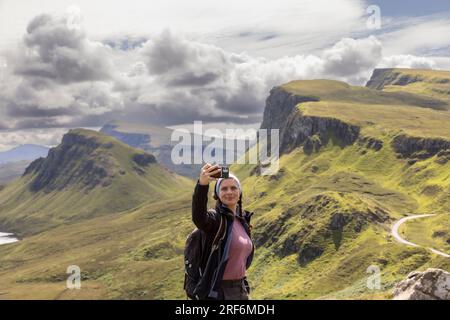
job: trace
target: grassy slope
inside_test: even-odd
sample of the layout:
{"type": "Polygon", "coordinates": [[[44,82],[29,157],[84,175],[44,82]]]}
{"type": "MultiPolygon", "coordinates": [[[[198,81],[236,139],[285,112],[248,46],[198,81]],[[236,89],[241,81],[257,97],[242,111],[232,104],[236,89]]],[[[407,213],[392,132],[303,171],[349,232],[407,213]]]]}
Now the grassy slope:
{"type": "MultiPolygon", "coordinates": [[[[231,168],[243,182],[246,208],[254,211],[254,237],[259,240],[254,261],[248,273],[253,290],[252,299],[355,298],[388,298],[393,284],[403,278],[411,271],[432,266],[450,270],[450,261],[424,249],[407,247],[396,242],[389,234],[390,227],[395,220],[409,214],[433,212],[442,214],[433,219],[441,221],[450,207],[446,195],[450,189],[450,163],[437,164],[434,157],[409,165],[406,160],[398,159],[389,144],[397,131],[360,122],[363,135],[375,136],[384,142],[380,152],[357,144],[343,148],[331,140],[319,153],[303,154],[301,147],[281,157],[279,175],[271,177],[249,175],[255,165],[236,165],[231,168]],[[288,251],[293,239],[298,241],[300,249],[307,245],[323,249],[323,254],[308,263],[299,263],[298,247],[288,251]],[[366,288],[367,268],[371,265],[380,266],[382,273],[382,291],[372,291],[366,288]],[[329,227],[331,218],[339,212],[350,222],[341,230],[333,233],[329,227]],[[376,212],[384,212],[388,218],[383,221],[373,221],[376,212]],[[262,241],[265,235],[269,235],[269,241],[262,241]],[[431,184],[433,193],[426,192],[431,184]],[[358,230],[354,227],[360,223],[362,227],[358,230]]],[[[182,253],[185,237],[194,228],[189,216],[193,181],[189,188],[177,190],[179,199],[142,204],[139,208],[56,228],[52,230],[0,248],[0,298],[28,297],[57,298],[148,298],[152,299],[183,298],[182,284],[183,272],[182,253]],[[65,291],[66,268],[72,264],[79,265],[84,273],[83,290],[65,291]]],[[[408,106],[397,98],[383,97],[383,99],[394,99],[393,105],[408,106]]],[[[334,89],[317,87],[331,95],[334,89]]],[[[373,98],[360,97],[364,104],[373,98]]],[[[310,88],[303,93],[318,94],[310,88]]],[[[433,110],[423,107],[419,110],[433,110]]]]}
{"type": "MultiPolygon", "coordinates": [[[[5,299],[26,298],[54,299],[75,298],[99,299],[110,298],[149,298],[153,299],[183,297],[181,278],[183,262],[182,253],[186,234],[193,228],[188,212],[191,205],[190,193],[195,182],[170,172],[155,163],[145,168],[145,174],[134,174],[133,155],[143,152],[130,147],[104,135],[80,129],[79,133],[95,139],[103,144],[113,143],[113,147],[101,148],[95,151],[102,154],[109,153],[117,167],[125,171],[125,175],[119,175],[109,186],[86,190],[77,185],[62,191],[32,195],[25,186],[33,177],[28,177],[6,187],[2,193],[3,204],[9,205],[11,209],[2,211],[5,216],[31,216],[34,221],[41,220],[46,231],[25,238],[19,242],[0,247],[0,297],[5,299]],[[82,271],[82,290],[66,290],[66,268],[71,265],[78,265],[82,271]],[[22,204],[17,200],[32,197],[22,204]]],[[[35,233],[36,223],[24,229],[17,225],[24,234],[35,233]]]]}
{"type": "MultiPolygon", "coordinates": [[[[349,231],[343,233],[342,245],[337,249],[331,238],[320,244],[325,250],[323,255],[304,267],[299,268],[296,254],[281,258],[273,254],[278,244],[283,242],[292,233],[298,233],[303,220],[290,217],[282,236],[273,244],[259,248],[259,255],[250,274],[253,281],[258,285],[253,295],[266,298],[282,297],[287,298],[389,298],[389,288],[410,271],[432,266],[450,270],[450,261],[419,248],[410,248],[397,244],[389,234],[390,227],[395,220],[409,214],[433,212],[442,214],[428,221],[427,227],[438,221],[445,222],[444,215],[450,209],[447,195],[450,189],[450,164],[438,164],[435,157],[409,165],[406,160],[398,159],[390,145],[393,137],[402,131],[415,135],[450,138],[447,124],[450,120],[448,112],[420,106],[408,98],[386,95],[364,88],[355,88],[339,82],[324,80],[312,81],[296,81],[283,86],[285,90],[297,94],[319,98],[320,102],[300,103],[299,108],[303,114],[322,117],[333,117],[360,126],[362,135],[382,140],[384,146],[379,152],[356,144],[342,149],[332,142],[318,154],[306,155],[299,149],[281,158],[281,167],[284,172],[277,178],[249,176],[252,166],[233,167],[239,176],[245,178],[243,184],[250,187],[245,192],[254,196],[250,206],[261,212],[255,218],[256,229],[263,233],[270,231],[290,208],[296,209],[315,195],[336,191],[348,196],[337,202],[338,211],[349,208],[355,212],[376,205],[387,211],[391,219],[384,223],[372,224],[361,233],[349,231]],[[382,271],[383,290],[373,292],[367,289],[365,282],[368,276],[365,269],[372,264],[378,265],[382,271]]],[[[313,230],[326,230],[327,225],[315,218],[313,230]]],[[[321,211],[325,223],[333,209],[325,206],[321,211]]],[[[422,228],[408,233],[421,232],[422,228]]]]}
{"type": "MultiPolygon", "coordinates": [[[[382,209],[389,213],[391,219],[385,223],[372,224],[360,234],[349,229],[342,234],[341,246],[337,249],[332,238],[325,239],[321,245],[325,250],[323,255],[304,267],[299,267],[296,253],[281,259],[272,253],[279,243],[283,242],[291,233],[298,233],[301,229],[300,225],[305,222],[297,217],[290,218],[282,237],[273,245],[266,247],[259,247],[257,258],[250,272],[250,280],[258,284],[253,295],[263,298],[317,298],[321,297],[336,298],[387,298],[392,285],[411,271],[429,266],[435,266],[450,270],[450,262],[446,259],[431,254],[422,249],[410,248],[397,244],[389,234],[389,228],[394,221],[407,214],[427,212],[440,212],[448,203],[436,206],[435,197],[424,195],[420,190],[432,182],[438,182],[448,191],[450,179],[442,179],[450,170],[450,164],[438,165],[431,159],[410,166],[404,161],[397,159],[387,143],[381,151],[367,150],[366,154],[360,154],[366,148],[355,145],[342,149],[331,144],[319,153],[308,156],[298,149],[281,158],[281,167],[285,171],[279,180],[272,180],[268,177],[249,176],[250,166],[233,168],[240,177],[247,177],[243,183],[246,188],[245,193],[250,196],[250,207],[258,212],[254,221],[256,232],[270,232],[270,227],[257,227],[276,225],[290,207],[295,211],[315,195],[328,193],[332,190],[345,196],[333,196],[340,199],[337,205],[337,211],[364,211],[374,206],[382,209]],[[365,270],[372,264],[378,265],[382,270],[383,291],[373,293],[364,286],[368,275],[365,270]],[[264,192],[271,196],[256,196],[264,192]]],[[[335,209],[327,207],[321,209],[322,224],[316,217],[311,223],[315,230],[326,230],[330,215],[335,209]]]]}
{"type": "Polygon", "coordinates": [[[448,213],[432,217],[409,221],[401,226],[400,230],[401,235],[414,243],[439,250],[443,252],[450,253],[450,213],[448,213]]]}
{"type": "Polygon", "coordinates": [[[321,101],[319,102],[311,102],[301,105],[300,109],[305,115],[331,117],[339,119],[349,123],[364,127],[364,130],[374,136],[381,134],[386,130],[402,132],[412,136],[429,137],[450,138],[450,128],[447,123],[450,123],[450,112],[410,106],[398,105],[367,105],[352,103],[345,103],[329,101],[321,101]]]}
{"type": "MultiPolygon", "coordinates": [[[[132,157],[137,154],[143,154],[143,151],[130,147],[112,138],[93,131],[77,129],[72,132],[92,138],[103,144],[91,154],[86,154],[85,158],[100,159],[107,159],[108,169],[114,176],[111,183],[107,186],[98,185],[94,189],[90,190],[79,184],[72,185],[62,190],[31,192],[27,186],[37,175],[27,175],[5,187],[0,193],[0,216],[3,226],[19,234],[19,236],[32,234],[49,228],[65,222],[70,222],[110,213],[118,212],[132,208],[147,201],[155,201],[175,196],[178,188],[185,188],[190,184],[190,180],[172,173],[158,164],[150,164],[145,167],[141,167],[143,173],[136,172],[132,157]]],[[[63,172],[55,179],[63,179],[67,173],[63,172]]],[[[71,163],[74,168],[79,162],[71,163]]],[[[75,174],[84,174],[75,170],[75,174]]]]}
{"type": "Polygon", "coordinates": [[[448,101],[436,96],[436,98],[402,90],[400,89],[393,91],[382,91],[356,86],[352,86],[344,82],[332,80],[325,80],[302,80],[292,81],[281,86],[283,90],[297,95],[317,98],[323,101],[332,101],[336,102],[369,105],[397,105],[414,106],[432,109],[443,110],[448,110],[448,101]]]}
{"type": "MultiPolygon", "coordinates": [[[[185,237],[193,227],[190,217],[191,190],[177,200],[155,202],[127,212],[97,218],[73,225],[65,226],[29,238],[17,243],[0,247],[0,283],[2,298],[33,297],[37,295],[43,298],[123,298],[152,299],[183,298],[182,284],[183,274],[182,253],[185,237]],[[82,290],[65,290],[66,267],[73,264],[80,266],[83,272],[82,290]]],[[[292,299],[329,297],[350,298],[386,298],[390,287],[410,271],[430,265],[448,269],[450,265],[442,258],[437,257],[422,249],[408,248],[394,242],[389,235],[387,225],[378,224],[357,233],[347,230],[343,232],[341,244],[337,250],[334,239],[319,239],[326,250],[322,256],[305,266],[298,266],[295,253],[279,259],[272,251],[278,245],[258,247],[254,263],[248,273],[254,289],[252,299],[281,298],[292,299]],[[365,289],[366,269],[371,264],[381,265],[383,273],[383,282],[385,291],[373,293],[365,289]]],[[[397,217],[402,216],[404,206],[414,212],[418,206],[415,200],[400,192],[395,192],[390,186],[397,184],[393,167],[391,181],[385,180],[386,185],[370,183],[374,175],[382,175],[372,170],[371,163],[355,163],[348,155],[357,150],[347,150],[343,154],[339,147],[330,145],[321,153],[306,157],[299,149],[282,158],[283,177],[278,181],[263,177],[248,177],[248,166],[233,167],[234,171],[243,178],[247,208],[255,210],[254,226],[256,235],[263,233],[268,222],[277,220],[289,208],[297,208],[317,194],[325,194],[337,200],[340,211],[364,210],[368,207],[382,207],[397,217]],[[347,176],[339,174],[344,167],[346,172],[355,172],[351,176],[352,183],[332,178],[347,176]],[[273,196],[258,198],[259,192],[270,191],[273,196]],[[319,165],[319,172],[312,174],[311,165],[319,165]],[[328,191],[332,182],[334,192],[328,191]],[[271,208],[275,198],[277,203],[271,208]]],[[[286,230],[285,237],[300,230],[304,222],[309,223],[313,221],[317,230],[325,229],[332,209],[326,207],[312,221],[292,219],[292,225],[286,230]]],[[[373,165],[382,163],[384,169],[389,169],[391,164],[380,161],[385,155],[374,153],[366,159],[374,159],[373,165]]]]}
{"type": "Polygon", "coordinates": [[[442,100],[449,104],[450,104],[450,99],[449,95],[450,89],[450,71],[443,71],[420,69],[414,69],[394,68],[386,71],[385,76],[391,78],[389,82],[384,86],[383,91],[388,92],[406,92],[442,100]],[[411,82],[403,85],[398,85],[398,82],[403,79],[412,79],[411,82]]]}
{"type": "Polygon", "coordinates": [[[11,245],[0,246],[0,297],[4,299],[27,298],[42,298],[46,299],[65,298],[93,298],[97,299],[120,298],[144,298],[149,299],[182,298],[183,257],[182,253],[185,236],[191,228],[190,217],[187,213],[190,207],[190,197],[183,197],[176,200],[165,200],[143,205],[136,209],[127,212],[112,214],[69,225],[61,226],[11,245]],[[66,270],[69,265],[77,265],[82,269],[82,290],[66,290],[66,270]]]}

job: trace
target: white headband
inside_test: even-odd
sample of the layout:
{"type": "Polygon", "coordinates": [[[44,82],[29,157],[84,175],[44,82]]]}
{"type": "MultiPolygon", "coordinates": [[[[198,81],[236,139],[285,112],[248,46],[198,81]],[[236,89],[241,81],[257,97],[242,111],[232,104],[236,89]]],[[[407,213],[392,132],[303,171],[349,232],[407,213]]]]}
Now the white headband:
{"type": "MultiPolygon", "coordinates": [[[[215,187],[215,191],[218,197],[219,194],[220,186],[220,185],[223,180],[228,178],[219,178],[217,182],[215,187]]],[[[239,179],[234,175],[230,173],[229,174],[229,178],[234,179],[237,183],[241,194],[242,192],[241,185],[239,179]]]]}

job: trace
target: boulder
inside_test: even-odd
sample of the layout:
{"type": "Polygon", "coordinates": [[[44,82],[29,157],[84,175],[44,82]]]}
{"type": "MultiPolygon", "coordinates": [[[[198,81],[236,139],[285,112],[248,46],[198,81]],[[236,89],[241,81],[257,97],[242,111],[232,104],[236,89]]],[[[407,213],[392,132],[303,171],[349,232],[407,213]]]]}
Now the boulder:
{"type": "Polygon", "coordinates": [[[450,300],[450,273],[447,272],[441,269],[430,268],[423,272],[412,272],[408,275],[407,279],[402,281],[395,286],[393,294],[393,300],[450,300]]]}

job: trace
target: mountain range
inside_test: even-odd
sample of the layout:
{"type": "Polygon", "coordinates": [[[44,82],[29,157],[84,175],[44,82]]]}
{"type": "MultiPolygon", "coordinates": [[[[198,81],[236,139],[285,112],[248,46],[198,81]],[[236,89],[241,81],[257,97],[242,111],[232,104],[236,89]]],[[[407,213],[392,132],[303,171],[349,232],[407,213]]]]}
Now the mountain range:
{"type": "MultiPolygon", "coordinates": [[[[450,259],[435,253],[429,247],[450,254],[450,71],[399,69],[376,69],[366,87],[352,86],[344,82],[329,80],[297,80],[273,88],[267,97],[261,129],[280,129],[280,165],[277,174],[262,176],[260,164],[233,164],[230,169],[242,180],[244,208],[253,212],[253,235],[256,247],[255,257],[248,273],[254,299],[390,299],[395,285],[410,272],[431,267],[450,270],[450,259]],[[409,246],[397,241],[391,234],[392,226],[403,217],[428,213],[434,216],[403,224],[399,231],[402,236],[418,246],[409,246]],[[381,288],[373,289],[366,285],[372,270],[380,270],[381,288]]],[[[189,179],[165,168],[156,156],[126,144],[158,146],[158,139],[131,135],[140,133],[132,128],[119,140],[106,134],[117,135],[111,125],[100,133],[78,128],[67,133],[59,146],[50,150],[46,158],[37,159],[28,166],[22,177],[6,185],[0,192],[0,232],[15,232],[21,241],[0,246],[0,293],[3,298],[37,298],[49,299],[84,298],[183,299],[183,251],[186,237],[193,228],[190,210],[195,178],[189,179]],[[82,272],[82,290],[66,289],[67,269],[70,265],[78,265],[82,272]]]]}
{"type": "Polygon", "coordinates": [[[34,160],[38,158],[47,156],[49,148],[44,146],[31,144],[25,144],[16,147],[12,149],[6,151],[0,152],[0,164],[4,164],[13,162],[24,161],[30,161],[34,160]]]}

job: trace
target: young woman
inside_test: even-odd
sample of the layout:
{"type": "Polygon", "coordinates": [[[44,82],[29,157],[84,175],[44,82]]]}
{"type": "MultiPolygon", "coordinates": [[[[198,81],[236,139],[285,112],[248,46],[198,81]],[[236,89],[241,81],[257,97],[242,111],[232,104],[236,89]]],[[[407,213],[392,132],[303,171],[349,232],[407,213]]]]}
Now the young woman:
{"type": "Polygon", "coordinates": [[[206,244],[205,249],[208,254],[199,287],[199,291],[208,299],[233,300],[248,300],[250,288],[246,279],[246,272],[252,261],[254,253],[254,246],[251,236],[250,219],[253,213],[242,209],[242,192],[241,185],[237,177],[230,173],[228,178],[213,178],[221,170],[219,166],[207,163],[202,169],[193,194],[192,211],[192,219],[195,224],[204,234],[206,244]],[[207,210],[209,183],[216,180],[214,189],[215,209],[207,210]]]}

